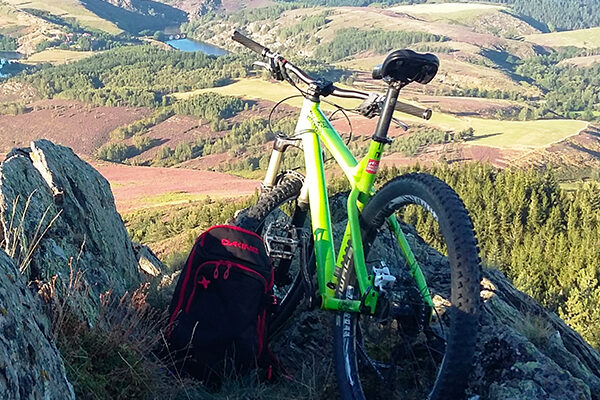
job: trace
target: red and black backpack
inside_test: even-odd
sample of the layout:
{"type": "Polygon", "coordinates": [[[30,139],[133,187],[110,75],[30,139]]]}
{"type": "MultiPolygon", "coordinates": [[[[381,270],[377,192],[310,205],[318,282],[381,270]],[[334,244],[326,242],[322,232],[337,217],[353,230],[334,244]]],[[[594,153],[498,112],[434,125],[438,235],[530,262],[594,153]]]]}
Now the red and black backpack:
{"type": "Polygon", "coordinates": [[[276,360],[265,343],[266,324],[269,308],[277,304],[273,292],[273,269],[262,238],[255,233],[238,227],[221,225],[212,227],[198,237],[179,278],[170,307],[170,317],[167,329],[167,342],[176,367],[199,379],[206,380],[213,379],[231,371],[244,372],[257,367],[265,368],[270,379],[276,360]]]}

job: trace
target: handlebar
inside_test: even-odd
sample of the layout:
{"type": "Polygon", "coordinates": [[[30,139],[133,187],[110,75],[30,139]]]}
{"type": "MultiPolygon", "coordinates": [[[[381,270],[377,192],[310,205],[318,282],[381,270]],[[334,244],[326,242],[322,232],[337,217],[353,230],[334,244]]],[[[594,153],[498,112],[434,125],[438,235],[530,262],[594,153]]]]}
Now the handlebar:
{"type": "MultiPolygon", "coordinates": [[[[296,66],[281,56],[272,52],[266,47],[241,34],[239,31],[235,30],[232,35],[232,39],[260,55],[265,58],[269,58],[272,64],[278,65],[281,68],[285,68],[286,72],[290,72],[297,76],[299,80],[310,86],[320,82],[313,78],[296,66]]],[[[325,95],[332,95],[337,97],[357,99],[365,101],[369,101],[373,99],[372,94],[354,89],[343,89],[330,84],[331,89],[325,95]]],[[[432,110],[397,101],[395,106],[395,110],[427,120],[431,118],[432,110]]]]}
{"type": "Polygon", "coordinates": [[[431,119],[432,113],[432,109],[424,108],[406,103],[398,101],[395,106],[395,110],[427,120],[431,119]]]}
{"type": "Polygon", "coordinates": [[[269,51],[270,53],[269,49],[263,46],[249,38],[240,33],[239,31],[235,30],[232,35],[232,39],[243,45],[253,51],[264,57],[269,51]]]}

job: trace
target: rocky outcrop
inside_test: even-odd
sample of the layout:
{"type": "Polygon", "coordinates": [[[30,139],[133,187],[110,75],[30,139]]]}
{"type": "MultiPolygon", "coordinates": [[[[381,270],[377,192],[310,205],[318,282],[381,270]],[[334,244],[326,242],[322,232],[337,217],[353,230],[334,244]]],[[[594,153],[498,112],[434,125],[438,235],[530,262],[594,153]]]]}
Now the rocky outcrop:
{"type": "Polygon", "coordinates": [[[0,249],[0,391],[3,399],[11,400],[58,399],[75,399],[73,388],[66,378],[65,371],[59,352],[50,339],[50,322],[41,309],[39,300],[31,293],[18,269],[6,254],[0,249]]]}
{"type": "Polygon", "coordinates": [[[580,335],[566,325],[559,317],[543,308],[530,297],[516,289],[499,270],[491,270],[484,273],[485,279],[483,311],[481,319],[481,336],[478,345],[476,383],[479,391],[491,400],[528,399],[600,399],[600,353],[584,341],[580,335]]]}
{"type": "MultiPolygon", "coordinates": [[[[501,271],[484,269],[481,294],[482,304],[479,335],[475,360],[475,372],[469,388],[475,399],[502,400],[600,399],[600,353],[585,342],[581,336],[568,326],[555,314],[546,310],[533,299],[513,286],[501,271]]],[[[442,294],[449,293],[449,276],[441,271],[447,270],[445,257],[428,246],[411,226],[404,225],[409,243],[418,259],[425,260],[421,266],[429,284],[434,291],[442,294]],[[427,253],[427,257],[419,257],[420,252],[427,253]]]]}
{"type": "Polygon", "coordinates": [[[155,277],[164,275],[162,274],[167,271],[167,267],[162,263],[154,253],[148,246],[136,243],[133,243],[133,249],[136,257],[138,261],[138,265],[139,269],[149,276],[155,277]]]}
{"type": "Polygon", "coordinates": [[[32,143],[30,148],[13,150],[0,166],[0,245],[16,262],[27,279],[48,282],[55,275],[58,279],[58,288],[67,287],[75,272],[81,271],[83,284],[89,292],[88,296],[73,302],[72,307],[92,322],[99,306],[99,294],[109,290],[119,295],[142,282],[138,269],[138,262],[122,220],[116,209],[109,183],[95,169],[75,155],[71,149],[53,144],[44,139],[32,143]]]}
{"type": "MultiPolygon", "coordinates": [[[[600,353],[585,342],[579,334],[569,327],[555,314],[546,310],[529,296],[517,290],[501,271],[485,269],[483,273],[481,296],[482,304],[479,335],[475,360],[475,369],[469,390],[471,400],[553,400],[563,399],[600,400],[600,353]]],[[[276,345],[278,352],[288,364],[298,363],[309,353],[316,355],[330,353],[331,338],[323,335],[329,324],[318,311],[303,311],[291,324],[289,330],[276,345]]],[[[430,287],[436,292],[447,298],[450,282],[446,259],[422,240],[412,226],[403,225],[410,245],[419,260],[430,287]]],[[[338,195],[331,198],[332,220],[334,227],[334,237],[342,237],[346,223],[345,216],[346,196],[338,195]]],[[[397,277],[405,293],[397,293],[398,298],[410,292],[412,280],[404,267],[391,259],[386,261],[397,277]]],[[[376,242],[372,251],[383,259],[387,253],[381,242],[376,242]]]]}

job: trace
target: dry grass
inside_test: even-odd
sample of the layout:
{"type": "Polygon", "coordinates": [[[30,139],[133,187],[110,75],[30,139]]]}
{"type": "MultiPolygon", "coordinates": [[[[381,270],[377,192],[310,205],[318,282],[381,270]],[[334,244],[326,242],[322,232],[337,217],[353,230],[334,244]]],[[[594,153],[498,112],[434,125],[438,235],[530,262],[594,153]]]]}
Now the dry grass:
{"type": "Polygon", "coordinates": [[[439,20],[451,20],[456,21],[469,20],[479,16],[496,12],[500,10],[506,9],[506,7],[497,5],[485,4],[453,3],[445,3],[441,4],[426,4],[404,5],[393,7],[390,10],[436,21],[439,20]]]}
{"type": "Polygon", "coordinates": [[[73,17],[82,25],[95,29],[99,29],[111,34],[118,34],[122,32],[115,24],[99,17],[95,14],[87,9],[77,0],[3,0],[19,9],[28,8],[32,8],[46,11],[64,18],[73,17]]]}
{"type": "Polygon", "coordinates": [[[522,319],[518,320],[514,328],[523,335],[536,346],[539,348],[543,348],[547,344],[548,340],[555,330],[547,320],[541,316],[529,313],[522,319]]]}
{"type": "Polygon", "coordinates": [[[313,356],[306,359],[294,366],[294,377],[288,380],[283,378],[271,383],[262,381],[262,371],[255,371],[247,375],[227,374],[219,389],[208,389],[199,382],[188,377],[183,371],[177,370],[170,354],[164,351],[165,338],[163,333],[167,318],[166,310],[169,298],[162,297],[161,303],[149,302],[149,296],[156,298],[158,285],[146,283],[132,292],[117,296],[109,291],[100,296],[98,316],[92,325],[80,316],[82,311],[77,309],[78,300],[90,293],[82,270],[74,270],[71,263],[71,272],[67,281],[62,283],[55,275],[49,282],[37,282],[38,292],[44,300],[52,322],[52,337],[61,353],[69,380],[73,384],[77,398],[94,400],[173,399],[193,400],[268,399],[276,400],[299,399],[319,399],[333,396],[336,392],[332,363],[313,356]]]}
{"type": "Polygon", "coordinates": [[[569,64],[584,68],[590,67],[597,63],[600,63],[600,55],[591,55],[593,56],[588,56],[576,57],[563,60],[559,62],[559,65],[569,64]]]}
{"type": "Polygon", "coordinates": [[[50,63],[55,65],[59,65],[77,61],[91,56],[98,53],[97,52],[85,51],[63,50],[54,48],[52,49],[47,49],[41,52],[34,54],[25,60],[25,62],[34,64],[41,63],[50,63]]]}
{"type": "Polygon", "coordinates": [[[530,42],[545,46],[555,47],[568,46],[572,46],[584,48],[596,48],[600,47],[600,27],[593,28],[569,31],[540,34],[530,35],[526,36],[526,40],[530,42]]]}
{"type": "Polygon", "coordinates": [[[34,252],[36,251],[42,239],[58,218],[59,218],[63,210],[59,210],[52,218],[48,215],[51,209],[50,206],[46,208],[33,232],[26,232],[24,225],[33,197],[36,191],[33,191],[27,198],[23,206],[23,210],[20,214],[18,213],[21,197],[17,195],[11,206],[11,211],[7,222],[6,233],[0,241],[0,248],[4,250],[17,264],[21,273],[26,273],[34,252]],[[44,226],[47,220],[50,221],[44,226]]]}

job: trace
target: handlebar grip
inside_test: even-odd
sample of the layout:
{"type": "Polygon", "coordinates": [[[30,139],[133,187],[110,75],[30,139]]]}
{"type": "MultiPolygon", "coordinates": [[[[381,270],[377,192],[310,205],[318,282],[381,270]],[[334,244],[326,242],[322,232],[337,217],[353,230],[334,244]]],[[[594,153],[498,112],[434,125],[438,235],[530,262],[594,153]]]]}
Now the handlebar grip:
{"type": "Polygon", "coordinates": [[[235,30],[233,33],[231,38],[235,41],[243,45],[253,51],[263,56],[269,51],[269,49],[256,42],[240,33],[239,31],[235,30]]]}
{"type": "Polygon", "coordinates": [[[398,101],[395,106],[395,110],[427,120],[431,118],[432,114],[432,110],[427,108],[423,108],[418,106],[416,106],[398,101]]]}

